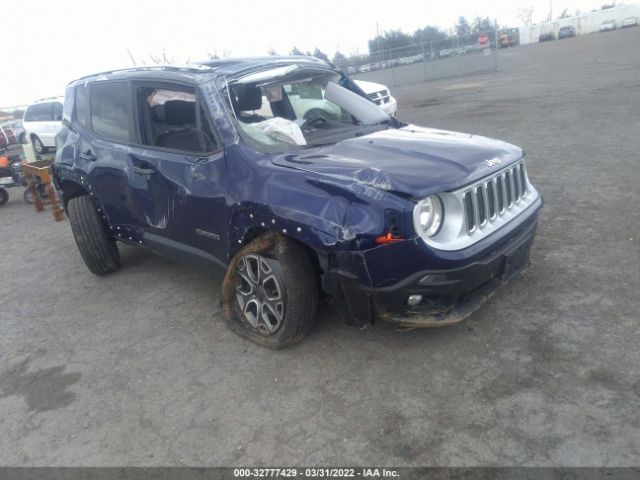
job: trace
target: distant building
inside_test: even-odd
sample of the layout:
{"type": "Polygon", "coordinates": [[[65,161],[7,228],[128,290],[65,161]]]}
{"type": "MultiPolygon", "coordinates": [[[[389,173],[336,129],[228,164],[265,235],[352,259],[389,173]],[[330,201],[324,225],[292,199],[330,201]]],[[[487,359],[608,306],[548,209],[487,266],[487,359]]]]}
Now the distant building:
{"type": "Polygon", "coordinates": [[[13,113],[0,110],[0,121],[12,120],[14,117],[13,113]]]}
{"type": "Polygon", "coordinates": [[[564,26],[573,26],[577,35],[583,35],[598,32],[603,21],[614,20],[619,28],[625,18],[630,17],[636,17],[640,18],[640,2],[635,4],[621,5],[611,8],[584,13],[576,16],[540,23],[532,26],[519,28],[520,34],[520,44],[525,44],[538,42],[540,35],[552,31],[557,36],[560,28],[564,26]]]}

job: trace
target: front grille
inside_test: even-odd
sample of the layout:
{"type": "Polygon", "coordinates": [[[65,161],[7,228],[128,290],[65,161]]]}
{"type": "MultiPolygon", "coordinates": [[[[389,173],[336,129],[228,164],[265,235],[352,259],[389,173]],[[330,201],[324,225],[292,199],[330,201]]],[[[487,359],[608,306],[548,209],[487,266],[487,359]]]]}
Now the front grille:
{"type": "Polygon", "coordinates": [[[388,103],[390,98],[389,99],[390,95],[388,90],[381,90],[383,91],[376,92],[369,94],[368,95],[368,96],[372,101],[378,105],[382,105],[384,103],[388,103]]]}
{"type": "Polygon", "coordinates": [[[475,184],[463,193],[467,232],[471,233],[502,217],[527,196],[528,190],[525,168],[522,161],[480,182],[475,184]]]}

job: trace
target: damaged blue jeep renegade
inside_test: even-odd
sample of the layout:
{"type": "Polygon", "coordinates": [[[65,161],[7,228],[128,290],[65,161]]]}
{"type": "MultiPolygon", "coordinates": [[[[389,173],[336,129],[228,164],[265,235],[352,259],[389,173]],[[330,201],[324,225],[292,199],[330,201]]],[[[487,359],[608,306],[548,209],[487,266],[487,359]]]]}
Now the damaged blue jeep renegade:
{"type": "Polygon", "coordinates": [[[53,171],[79,252],[90,271],[99,276],[119,269],[118,241],[208,269],[221,267],[226,271],[221,292],[223,319],[233,331],[263,346],[281,348],[301,340],[313,325],[320,296],[330,296],[347,323],[364,327],[380,319],[411,327],[451,325],[466,318],[499,288],[527,266],[542,198],[529,181],[520,147],[487,138],[408,125],[387,116],[352,80],[328,63],[308,57],[273,57],[214,61],[186,67],[158,67],[106,72],[76,80],[67,86],[63,122],[53,171]]]}

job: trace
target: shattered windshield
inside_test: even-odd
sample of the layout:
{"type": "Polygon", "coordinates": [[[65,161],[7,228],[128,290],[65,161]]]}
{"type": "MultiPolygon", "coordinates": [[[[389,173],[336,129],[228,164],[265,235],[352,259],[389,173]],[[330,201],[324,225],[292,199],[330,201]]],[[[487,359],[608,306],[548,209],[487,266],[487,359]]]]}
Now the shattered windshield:
{"type": "Polygon", "coordinates": [[[288,151],[336,142],[351,137],[358,136],[388,127],[389,117],[376,105],[341,85],[343,79],[340,74],[331,70],[290,65],[251,73],[228,82],[226,96],[237,122],[241,135],[272,151],[288,151]]]}

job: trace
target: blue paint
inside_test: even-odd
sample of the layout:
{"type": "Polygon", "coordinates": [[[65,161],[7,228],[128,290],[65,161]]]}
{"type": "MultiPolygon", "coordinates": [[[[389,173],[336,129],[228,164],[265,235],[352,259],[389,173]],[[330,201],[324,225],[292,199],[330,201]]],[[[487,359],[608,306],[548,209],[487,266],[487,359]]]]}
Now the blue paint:
{"type": "MultiPolygon", "coordinates": [[[[235,121],[221,93],[226,77],[265,64],[250,59],[197,70],[138,70],[103,74],[78,80],[68,85],[54,174],[57,187],[64,192],[65,202],[78,191],[91,194],[110,232],[117,239],[165,253],[171,245],[184,245],[192,253],[202,252],[201,257],[224,267],[241,246],[263,231],[273,230],[302,242],[317,254],[327,288],[337,283],[328,277],[348,278],[365,289],[385,288],[421,271],[460,269],[480,260],[496,249],[506,248],[518,227],[525,223],[535,225],[541,201],[531,207],[526,214],[463,251],[444,252],[428,247],[415,233],[411,217],[416,201],[430,194],[456,189],[491,174],[486,160],[499,158],[501,168],[523,157],[522,149],[503,142],[471,135],[422,128],[391,121],[388,129],[329,145],[304,149],[293,153],[262,153],[244,140],[235,127],[235,121]],[[136,144],[117,144],[100,138],[74,121],[74,86],[108,80],[143,80],[178,81],[195,87],[203,99],[223,148],[205,157],[166,151],[136,144]],[[390,230],[392,222],[405,241],[379,246],[373,241],[390,230]],[[81,153],[90,150],[97,160],[83,159],[81,153]],[[155,173],[148,175],[138,173],[148,169],[155,173]],[[197,234],[197,230],[213,235],[197,234]]],[[[365,96],[346,76],[340,83],[365,96]]]]}

